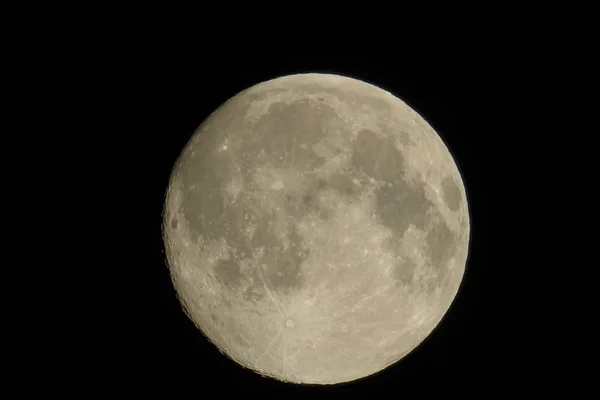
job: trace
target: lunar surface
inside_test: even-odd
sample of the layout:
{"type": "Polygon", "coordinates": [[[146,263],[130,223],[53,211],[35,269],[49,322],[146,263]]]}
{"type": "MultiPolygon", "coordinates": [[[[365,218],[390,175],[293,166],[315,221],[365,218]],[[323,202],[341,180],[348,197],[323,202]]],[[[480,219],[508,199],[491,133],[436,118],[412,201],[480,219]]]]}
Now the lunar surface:
{"type": "Polygon", "coordinates": [[[447,147],[429,124],[401,100],[379,87],[351,78],[325,74],[302,74],[282,77],[255,85],[231,98],[204,121],[183,150],[172,171],[165,203],[163,230],[167,259],[174,286],[187,315],[213,344],[237,363],[262,375],[293,383],[333,384],[367,377],[400,360],[418,345],[437,327],[457,293],[465,270],[470,227],[465,189],[458,169],[447,147]]]}

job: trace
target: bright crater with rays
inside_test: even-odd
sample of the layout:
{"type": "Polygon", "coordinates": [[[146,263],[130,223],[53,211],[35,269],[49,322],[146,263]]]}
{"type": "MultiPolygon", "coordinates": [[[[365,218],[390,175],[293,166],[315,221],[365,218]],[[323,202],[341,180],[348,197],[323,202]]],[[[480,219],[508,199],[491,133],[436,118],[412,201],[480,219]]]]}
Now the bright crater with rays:
{"type": "Polygon", "coordinates": [[[402,358],[424,340],[439,323],[455,298],[464,273],[470,229],[465,189],[454,160],[438,135],[416,112],[388,92],[367,83],[334,75],[300,74],[263,82],[237,95],[220,107],[202,124],[183,151],[172,172],[166,200],[163,231],[171,275],[181,303],[192,320],[218,349],[243,366],[279,380],[301,383],[332,384],[370,376],[402,358]]]}

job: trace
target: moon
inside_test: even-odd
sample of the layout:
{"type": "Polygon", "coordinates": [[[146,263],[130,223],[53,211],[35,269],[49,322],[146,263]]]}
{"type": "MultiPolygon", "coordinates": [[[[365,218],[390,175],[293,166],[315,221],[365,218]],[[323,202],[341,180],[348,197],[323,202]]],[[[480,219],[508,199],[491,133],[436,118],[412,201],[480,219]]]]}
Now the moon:
{"type": "Polygon", "coordinates": [[[403,101],[377,86],[352,78],[329,74],[296,74],[262,82],[230,98],[201,124],[181,153],[172,170],[163,213],[163,232],[168,266],[176,292],[187,315],[219,350],[237,363],[262,375],[286,382],[326,385],[352,381],[375,374],[406,356],[424,340],[442,320],[458,292],[464,273],[468,250],[470,226],[465,186],[453,157],[434,129],[403,101]]]}

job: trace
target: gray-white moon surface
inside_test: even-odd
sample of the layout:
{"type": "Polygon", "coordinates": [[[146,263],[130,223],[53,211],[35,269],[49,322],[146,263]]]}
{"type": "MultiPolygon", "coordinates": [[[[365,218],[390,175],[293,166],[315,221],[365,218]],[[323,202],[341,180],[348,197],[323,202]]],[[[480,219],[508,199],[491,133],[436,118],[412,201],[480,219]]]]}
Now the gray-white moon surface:
{"type": "Polygon", "coordinates": [[[467,257],[470,225],[464,185],[452,155],[432,127],[405,103],[383,89],[358,80],[330,74],[301,74],[282,77],[255,85],[231,98],[202,123],[182,152],[172,172],[165,203],[163,231],[168,264],[174,285],[185,311],[207,338],[234,361],[260,374],[295,383],[328,384],[346,382],[369,376],[400,360],[423,341],[441,321],[459,290],[467,257]]]}

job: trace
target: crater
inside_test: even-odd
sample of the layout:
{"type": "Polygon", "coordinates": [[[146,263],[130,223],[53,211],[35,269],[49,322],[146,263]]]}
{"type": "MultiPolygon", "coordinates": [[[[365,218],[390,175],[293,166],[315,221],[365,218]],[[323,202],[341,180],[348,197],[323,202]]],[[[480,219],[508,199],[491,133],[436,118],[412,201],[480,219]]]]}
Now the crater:
{"type": "Polygon", "coordinates": [[[369,176],[376,179],[386,181],[395,181],[404,175],[404,158],[401,153],[397,150],[392,140],[388,138],[379,138],[375,132],[363,128],[359,133],[354,144],[353,162],[354,166],[357,170],[362,171],[369,176]]]}
{"type": "Polygon", "coordinates": [[[308,191],[304,193],[303,193],[301,198],[304,205],[308,207],[312,207],[315,203],[317,200],[317,193],[313,191],[308,191]]]}
{"type": "Polygon", "coordinates": [[[392,122],[388,121],[383,121],[379,120],[378,126],[382,133],[383,133],[392,140],[397,141],[403,146],[416,145],[411,139],[410,131],[412,130],[410,123],[405,121],[396,121],[392,122]]]}
{"type": "Polygon", "coordinates": [[[324,103],[314,103],[305,98],[291,103],[276,102],[270,105],[266,113],[255,122],[252,128],[253,135],[248,138],[244,146],[245,150],[253,155],[263,153],[282,164],[286,163],[304,171],[319,167],[324,161],[313,153],[312,148],[337,127],[342,126],[342,121],[334,109],[324,103]]]}
{"type": "Polygon", "coordinates": [[[233,288],[238,286],[242,277],[240,269],[239,263],[232,258],[234,257],[230,257],[226,260],[220,260],[214,268],[214,274],[218,282],[224,286],[228,288],[233,288]]]}
{"type": "Polygon", "coordinates": [[[360,131],[354,144],[355,148],[353,159],[355,168],[369,176],[386,184],[376,189],[376,208],[381,223],[392,230],[394,234],[400,237],[410,224],[421,230],[426,228],[429,218],[429,213],[432,208],[433,204],[426,196],[424,182],[408,182],[405,175],[404,157],[396,148],[391,139],[378,137],[375,132],[365,129],[360,131]]]}
{"type": "Polygon", "coordinates": [[[247,112],[254,101],[264,99],[268,94],[247,94],[243,96],[231,98],[224,104],[215,110],[198,128],[184,149],[183,156],[178,160],[176,168],[182,173],[184,180],[183,187],[194,185],[201,187],[198,179],[204,175],[211,176],[215,171],[223,170],[221,165],[215,168],[219,162],[229,162],[225,157],[215,155],[215,151],[222,146],[222,142],[228,132],[235,132],[240,137],[244,137],[251,128],[245,118],[247,112]]]}
{"type": "Polygon", "coordinates": [[[269,249],[263,260],[267,282],[272,290],[286,294],[300,289],[304,286],[305,278],[302,271],[302,263],[308,258],[309,252],[302,245],[302,238],[294,228],[288,236],[288,247],[278,246],[268,246],[269,249]]]}
{"type": "Polygon", "coordinates": [[[323,220],[330,218],[335,207],[335,199],[339,199],[342,196],[350,196],[356,193],[351,177],[343,174],[335,174],[328,178],[318,178],[313,180],[309,180],[306,189],[302,192],[286,197],[285,207],[287,215],[293,220],[299,221],[308,214],[312,213],[323,220]]]}
{"type": "Polygon", "coordinates": [[[285,200],[284,204],[285,212],[289,219],[293,221],[299,221],[302,217],[308,213],[314,208],[317,197],[315,193],[309,188],[307,191],[300,193],[289,194],[285,196],[285,200]]]}
{"type": "MultiPolygon", "coordinates": [[[[182,201],[181,206],[184,217],[191,230],[195,231],[199,234],[213,230],[213,226],[219,226],[215,223],[211,223],[220,218],[225,210],[225,206],[222,189],[226,181],[219,175],[215,173],[204,165],[197,165],[196,169],[184,171],[184,182],[182,190],[182,201]],[[209,230],[208,225],[212,225],[209,230]]],[[[215,168],[219,168],[218,164],[215,168]]]]}
{"type": "Polygon", "coordinates": [[[447,261],[454,255],[457,237],[448,227],[444,221],[438,218],[434,226],[428,231],[425,239],[428,246],[428,253],[434,268],[440,268],[447,265],[447,261]]]}
{"type": "MultiPolygon", "coordinates": [[[[277,219],[273,212],[269,212],[265,211],[260,220],[258,220],[254,227],[253,233],[251,237],[251,244],[252,248],[263,246],[267,248],[282,245],[282,241],[285,237],[281,237],[275,232],[274,226],[281,228],[285,233],[285,228],[287,228],[287,223],[282,227],[279,225],[275,225],[273,223],[277,219]]],[[[280,222],[284,224],[284,221],[280,222]]]]}
{"type": "Polygon", "coordinates": [[[363,107],[366,107],[370,110],[380,113],[388,113],[390,110],[390,103],[384,98],[382,98],[380,93],[377,93],[378,90],[373,87],[373,92],[365,91],[364,89],[359,91],[343,89],[329,86],[326,87],[317,83],[311,83],[303,87],[308,93],[317,94],[325,92],[336,97],[341,101],[352,106],[358,110],[363,107]]]}
{"type": "Polygon", "coordinates": [[[408,286],[412,283],[413,276],[417,266],[413,260],[405,258],[402,258],[395,267],[394,272],[394,279],[396,283],[408,286]]]}
{"type": "Polygon", "coordinates": [[[244,290],[243,295],[244,300],[248,301],[249,302],[258,302],[262,300],[265,296],[265,293],[256,286],[249,286],[244,290]]]}
{"type": "Polygon", "coordinates": [[[210,314],[210,318],[213,323],[214,324],[219,326],[222,327],[225,325],[224,321],[216,314],[212,312],[210,314]]]}
{"type": "Polygon", "coordinates": [[[401,179],[397,179],[391,185],[386,185],[376,190],[376,207],[381,223],[389,228],[399,237],[405,232],[409,225],[413,225],[420,230],[425,230],[428,224],[430,218],[429,213],[433,204],[426,196],[424,186],[415,186],[401,179]]]}
{"type": "Polygon", "coordinates": [[[454,179],[447,177],[442,180],[442,192],[444,200],[449,209],[453,211],[458,211],[461,201],[461,193],[459,188],[454,179]]]}
{"type": "Polygon", "coordinates": [[[352,196],[357,194],[359,192],[358,188],[353,181],[352,176],[348,174],[343,174],[334,174],[328,178],[327,185],[328,186],[340,192],[340,194],[352,196]]]}

